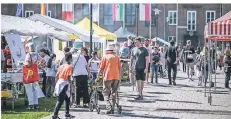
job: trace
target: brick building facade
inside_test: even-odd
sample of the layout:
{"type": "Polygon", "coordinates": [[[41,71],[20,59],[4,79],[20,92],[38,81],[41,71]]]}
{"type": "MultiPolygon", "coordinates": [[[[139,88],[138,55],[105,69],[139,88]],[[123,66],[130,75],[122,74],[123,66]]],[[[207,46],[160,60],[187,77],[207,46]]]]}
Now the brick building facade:
{"type": "MultiPolygon", "coordinates": [[[[218,18],[226,13],[231,10],[231,4],[172,4],[152,4],[152,9],[158,8],[161,11],[158,16],[158,23],[156,18],[157,18],[153,10],[152,16],[151,34],[152,38],[157,36],[157,29],[158,31],[158,37],[168,41],[168,40],[173,39],[178,39],[178,43],[185,44],[185,40],[192,40],[193,45],[195,46],[203,44],[204,38],[204,27],[206,23],[213,20],[218,18]],[[178,7],[178,15],[177,12],[177,5],[178,7]],[[178,29],[175,27],[178,26],[178,29]]],[[[137,9],[135,4],[126,4],[125,9],[125,22],[117,21],[112,21],[112,8],[110,4],[100,4],[100,12],[99,25],[112,33],[118,29],[125,23],[125,27],[131,32],[135,34],[137,33],[136,26],[136,20],[139,20],[137,9]]],[[[89,17],[89,8],[88,4],[74,4],[74,24],[81,20],[85,17],[89,17]]],[[[28,17],[33,14],[37,13],[38,15],[40,12],[40,4],[24,4],[23,11],[24,17],[28,17]]],[[[48,15],[52,17],[52,18],[61,19],[62,8],[62,4],[49,4],[48,11],[49,9],[48,15]]],[[[150,28],[149,22],[142,21],[138,21],[138,32],[139,36],[150,38],[150,28]]],[[[17,4],[1,4],[1,15],[10,15],[15,16],[17,8],[17,4]]]]}

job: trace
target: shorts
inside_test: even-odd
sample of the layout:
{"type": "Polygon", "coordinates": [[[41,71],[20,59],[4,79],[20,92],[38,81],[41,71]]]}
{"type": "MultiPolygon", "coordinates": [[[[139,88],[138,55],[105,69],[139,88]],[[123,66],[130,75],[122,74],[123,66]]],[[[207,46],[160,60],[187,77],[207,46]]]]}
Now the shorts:
{"type": "Polygon", "coordinates": [[[145,81],[145,75],[147,74],[144,73],[145,69],[141,68],[136,68],[135,71],[135,76],[136,80],[140,80],[145,81]]]}

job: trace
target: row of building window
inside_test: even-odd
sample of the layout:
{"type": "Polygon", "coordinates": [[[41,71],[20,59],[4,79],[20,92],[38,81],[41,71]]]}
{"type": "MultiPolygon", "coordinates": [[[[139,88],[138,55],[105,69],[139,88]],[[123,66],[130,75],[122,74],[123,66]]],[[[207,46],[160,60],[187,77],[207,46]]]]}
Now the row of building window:
{"type": "MultiPolygon", "coordinates": [[[[125,7],[125,25],[135,25],[137,17],[136,16],[136,8],[135,4],[127,4],[125,7]]],[[[187,11],[187,30],[190,31],[196,31],[196,26],[197,22],[196,15],[196,11],[187,11]]],[[[104,17],[103,20],[104,25],[114,25],[114,21],[112,19],[112,8],[111,4],[105,4],[103,10],[104,17]]],[[[168,21],[167,21],[169,25],[177,25],[177,11],[175,10],[170,10],[172,11],[168,11],[168,21]]],[[[215,20],[215,11],[206,11],[206,23],[215,20]]],[[[87,4],[83,4],[83,15],[89,15],[89,5],[87,4]]],[[[151,13],[151,24],[154,25],[156,24],[156,16],[153,10],[151,13]]],[[[25,17],[28,17],[34,14],[34,11],[25,11],[25,17]]],[[[146,21],[144,25],[148,26],[150,25],[150,21],[146,21]]],[[[51,11],[48,11],[48,16],[52,17],[51,16],[51,11]]],[[[152,4],[152,9],[155,9],[155,4],[152,4]]]]}

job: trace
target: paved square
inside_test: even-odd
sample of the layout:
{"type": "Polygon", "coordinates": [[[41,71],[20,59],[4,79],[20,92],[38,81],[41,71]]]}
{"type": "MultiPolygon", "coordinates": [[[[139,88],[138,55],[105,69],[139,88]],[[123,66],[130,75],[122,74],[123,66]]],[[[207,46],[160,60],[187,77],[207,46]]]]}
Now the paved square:
{"type": "MultiPolygon", "coordinates": [[[[100,102],[101,108],[101,114],[97,114],[97,111],[89,112],[88,109],[71,109],[71,114],[75,115],[77,119],[138,119],[145,119],[143,118],[150,119],[231,119],[231,94],[230,90],[224,88],[224,75],[222,71],[217,71],[221,74],[217,74],[217,87],[215,92],[213,87],[212,90],[212,106],[208,102],[208,92],[205,98],[204,92],[204,88],[197,87],[198,79],[194,76],[195,80],[193,82],[188,80],[185,73],[179,71],[177,75],[176,86],[171,86],[167,85],[169,80],[165,79],[159,79],[159,84],[145,84],[144,93],[144,100],[140,101],[133,100],[137,93],[132,90],[132,86],[123,84],[120,89],[120,103],[123,109],[121,116],[115,112],[116,114],[112,115],[108,115],[104,114],[106,110],[105,109],[104,102],[100,102]]],[[[60,111],[60,117],[64,119],[64,111],[60,111]]],[[[51,114],[50,116],[43,119],[51,119],[51,114]]]]}

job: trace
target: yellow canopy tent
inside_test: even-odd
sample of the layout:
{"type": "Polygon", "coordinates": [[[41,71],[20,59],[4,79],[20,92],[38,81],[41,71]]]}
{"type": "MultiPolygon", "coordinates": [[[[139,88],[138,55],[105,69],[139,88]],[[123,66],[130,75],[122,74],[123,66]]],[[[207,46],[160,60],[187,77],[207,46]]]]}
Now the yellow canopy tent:
{"type": "MultiPolygon", "coordinates": [[[[101,37],[103,37],[108,40],[114,40],[116,39],[116,35],[115,34],[108,31],[102,28],[94,23],[92,24],[92,28],[93,30],[95,35],[97,35],[101,37]]],[[[83,29],[87,31],[90,31],[90,20],[87,18],[85,18],[76,24],[75,25],[79,28],[83,29]]],[[[71,34],[68,36],[71,37],[71,34]]]]}

